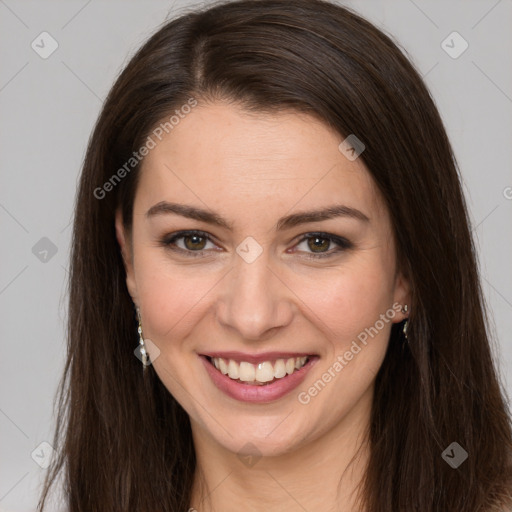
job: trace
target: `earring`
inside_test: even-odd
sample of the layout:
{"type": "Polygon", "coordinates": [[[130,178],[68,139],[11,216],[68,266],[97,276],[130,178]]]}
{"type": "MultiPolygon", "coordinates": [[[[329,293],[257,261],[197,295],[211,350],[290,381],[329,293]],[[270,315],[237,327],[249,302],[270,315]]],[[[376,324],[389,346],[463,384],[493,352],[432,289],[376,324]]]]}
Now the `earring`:
{"type": "Polygon", "coordinates": [[[138,307],[136,308],[138,323],[138,329],[139,339],[140,353],[142,361],[143,367],[143,373],[145,373],[146,369],[149,364],[149,358],[144,341],[142,329],[140,311],[138,307]]]}
{"type": "MultiPolygon", "coordinates": [[[[408,319],[406,319],[403,325],[402,331],[406,341],[408,342],[407,330],[408,326],[408,319]]],[[[406,313],[408,312],[408,306],[409,305],[405,304],[401,311],[405,314],[406,313]]]]}

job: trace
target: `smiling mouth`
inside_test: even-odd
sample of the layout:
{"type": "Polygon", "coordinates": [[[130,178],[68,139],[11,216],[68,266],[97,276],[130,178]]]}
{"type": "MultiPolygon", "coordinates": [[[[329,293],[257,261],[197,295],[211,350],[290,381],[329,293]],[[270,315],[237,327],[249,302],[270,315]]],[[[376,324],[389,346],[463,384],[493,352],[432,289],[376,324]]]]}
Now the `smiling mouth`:
{"type": "Polygon", "coordinates": [[[206,356],[207,361],[220,372],[235,382],[248,385],[257,386],[263,386],[271,384],[299,371],[312,360],[313,356],[292,357],[285,359],[277,359],[273,361],[265,361],[255,364],[244,361],[238,361],[217,357],[212,357],[206,356]]]}

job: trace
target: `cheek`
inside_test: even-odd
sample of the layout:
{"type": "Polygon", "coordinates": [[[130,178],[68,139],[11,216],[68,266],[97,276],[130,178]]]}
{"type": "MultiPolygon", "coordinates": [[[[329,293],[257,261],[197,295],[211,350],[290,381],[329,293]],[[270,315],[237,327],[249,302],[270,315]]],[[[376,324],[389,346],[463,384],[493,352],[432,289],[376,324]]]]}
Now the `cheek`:
{"type": "Polygon", "coordinates": [[[137,281],[138,294],[141,305],[141,312],[144,323],[144,331],[146,336],[151,338],[163,350],[173,349],[169,343],[173,340],[183,340],[196,323],[198,315],[203,315],[207,306],[208,293],[214,289],[216,281],[212,274],[193,272],[186,268],[180,269],[175,266],[171,267],[165,260],[153,250],[141,251],[135,270],[137,281]]]}
{"type": "Polygon", "coordinates": [[[315,304],[314,310],[321,322],[316,321],[316,325],[323,329],[325,339],[329,341],[329,348],[314,374],[298,391],[297,397],[301,410],[305,411],[309,428],[320,434],[349,414],[357,414],[357,404],[368,405],[369,397],[368,393],[385,357],[392,323],[396,312],[393,308],[392,282],[387,268],[385,273],[380,265],[371,265],[353,272],[345,272],[336,279],[326,279],[310,290],[310,301],[315,304]]]}
{"type": "Polygon", "coordinates": [[[303,285],[298,293],[306,306],[304,314],[308,308],[315,314],[311,319],[323,329],[327,337],[343,343],[354,338],[366,328],[374,325],[376,321],[392,307],[393,291],[392,269],[388,268],[385,259],[377,255],[372,259],[360,260],[356,264],[327,272],[323,276],[317,275],[316,279],[303,285]]]}

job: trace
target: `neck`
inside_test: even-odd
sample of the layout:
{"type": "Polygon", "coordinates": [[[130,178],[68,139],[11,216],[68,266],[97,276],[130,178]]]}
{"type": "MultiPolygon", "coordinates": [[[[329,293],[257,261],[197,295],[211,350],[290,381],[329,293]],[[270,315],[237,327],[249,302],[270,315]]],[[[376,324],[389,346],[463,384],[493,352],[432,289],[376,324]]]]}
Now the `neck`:
{"type": "Polygon", "coordinates": [[[264,510],[268,512],[286,511],[322,510],[326,512],[359,512],[357,496],[368,460],[369,452],[366,434],[368,430],[373,389],[370,389],[344,418],[333,428],[310,440],[306,439],[301,445],[281,455],[264,457],[243,463],[237,455],[216,442],[193,421],[192,426],[197,463],[191,501],[191,507],[199,512],[208,512],[238,510],[253,512],[264,510]]]}

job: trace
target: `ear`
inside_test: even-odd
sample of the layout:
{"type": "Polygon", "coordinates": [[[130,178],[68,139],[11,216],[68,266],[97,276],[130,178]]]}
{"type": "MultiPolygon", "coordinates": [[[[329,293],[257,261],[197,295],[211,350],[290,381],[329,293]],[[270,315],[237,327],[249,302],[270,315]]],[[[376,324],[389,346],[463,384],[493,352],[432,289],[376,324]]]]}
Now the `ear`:
{"type": "Polygon", "coordinates": [[[124,227],[121,209],[116,210],[115,223],[116,236],[121,252],[126,273],[126,282],[128,290],[134,303],[138,305],[136,283],[134,274],[133,261],[133,251],[130,236],[128,236],[124,227]]]}
{"type": "Polygon", "coordinates": [[[396,277],[395,283],[394,296],[394,304],[400,304],[400,309],[399,313],[396,317],[398,322],[408,318],[410,312],[411,306],[411,293],[409,280],[406,278],[402,272],[399,272],[396,277]],[[408,307],[409,311],[405,313],[402,313],[402,309],[406,304],[408,307]]]}

